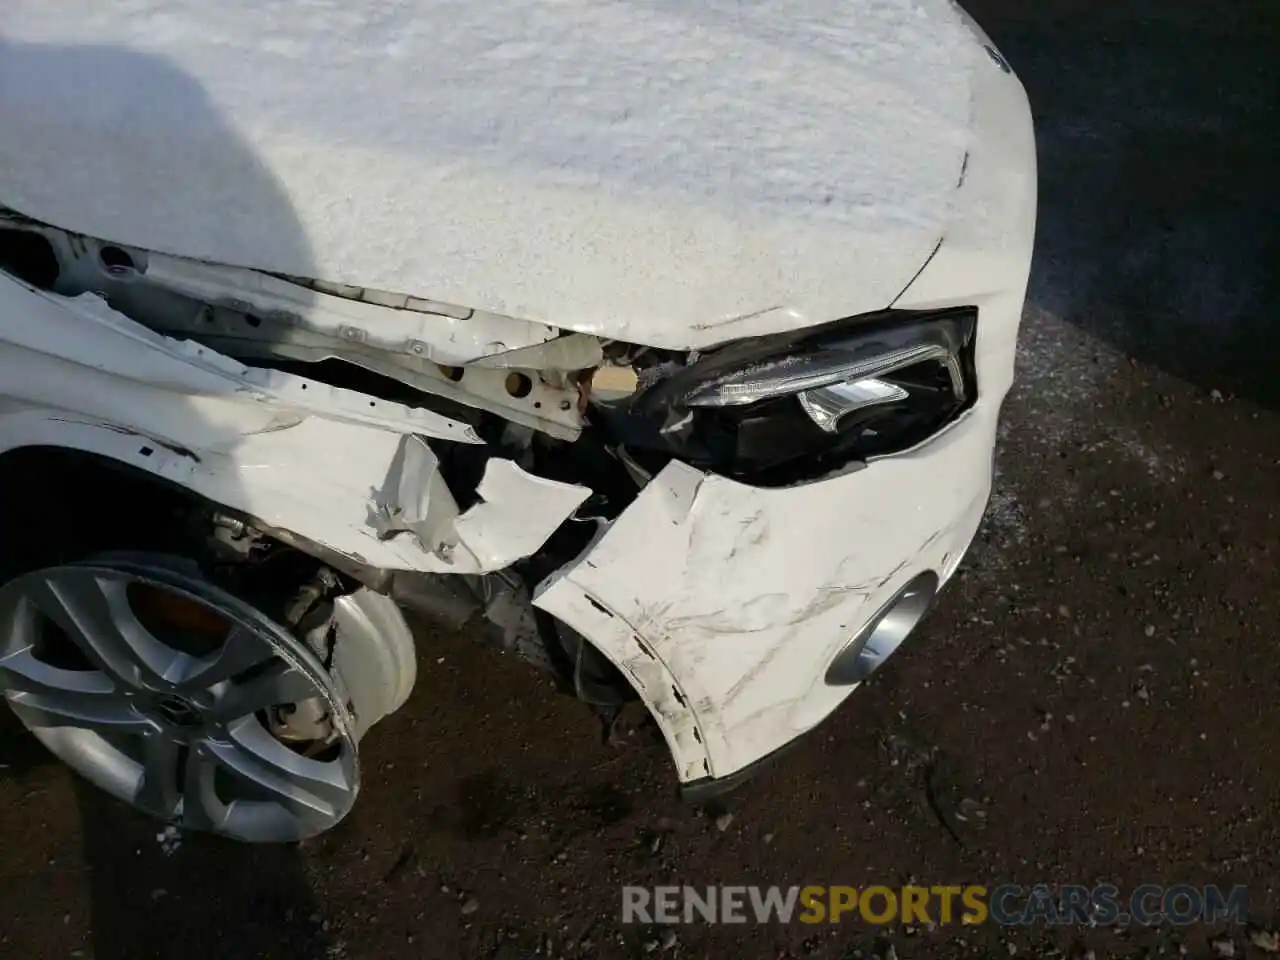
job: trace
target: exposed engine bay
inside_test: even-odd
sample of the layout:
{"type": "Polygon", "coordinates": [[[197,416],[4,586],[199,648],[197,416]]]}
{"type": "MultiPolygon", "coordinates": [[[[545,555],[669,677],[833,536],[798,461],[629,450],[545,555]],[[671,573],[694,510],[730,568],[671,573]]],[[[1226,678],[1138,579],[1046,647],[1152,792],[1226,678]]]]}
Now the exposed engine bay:
{"type": "MultiPolygon", "coordinates": [[[[962,308],[921,315],[894,312],[722,345],[710,350],[675,351],[622,342],[394,293],[187,260],[72,233],[0,209],[0,267],[35,287],[71,298],[93,293],[113,310],[171,340],[194,342],[251,367],[283,372],[440,415],[471,429],[458,441],[435,436],[406,437],[373,522],[380,538],[413,537],[448,566],[474,513],[503,500],[502,487],[551,480],[544,494],[567,519],[553,528],[520,530],[518,518],[502,518],[519,558],[510,565],[465,541],[475,560],[451,575],[362,570],[348,564],[348,571],[420,609],[458,625],[483,610],[494,643],[554,672],[574,695],[603,708],[633,697],[632,685],[587,639],[529,602],[539,583],[585,551],[672,460],[758,488],[792,487],[862,467],[868,459],[912,448],[953,421],[976,401],[974,358],[975,313],[962,308]]],[[[289,536],[244,519],[226,518],[247,538],[289,536]]]]}

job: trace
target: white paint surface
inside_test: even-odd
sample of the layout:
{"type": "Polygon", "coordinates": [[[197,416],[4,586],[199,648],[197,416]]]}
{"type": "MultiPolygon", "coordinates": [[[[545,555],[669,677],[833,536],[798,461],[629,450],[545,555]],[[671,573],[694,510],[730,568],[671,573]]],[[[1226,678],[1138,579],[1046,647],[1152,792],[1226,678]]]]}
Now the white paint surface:
{"type": "Polygon", "coordinates": [[[810,324],[885,307],[924,262],[946,227],[968,137],[972,36],[948,0],[636,0],[494,0],[58,0],[5,0],[0,18],[0,202],[58,226],[163,252],[406,293],[652,345],[691,346],[810,324]]]}
{"type": "MultiPolygon", "coordinates": [[[[395,289],[426,278],[420,295],[659,344],[705,342],[818,320],[888,305],[916,308],[977,305],[979,403],[941,436],[917,449],[814,484],[762,491],[671,463],[584,556],[542,584],[536,602],[586,635],[629,676],[662,727],[683,782],[733,773],[821,721],[849,692],[821,684],[829,660],[885,599],[923,569],[953,572],[986,501],[999,408],[1010,382],[1035,220],[1034,157],[1025,95],[961,34],[942,0],[681,5],[581,2],[460,6],[423,20],[421,4],[288,2],[224,4],[66,1],[53,12],[34,0],[11,0],[0,12],[0,126],[20,131],[0,143],[1,201],[83,232],[182,253],[395,289]],[[161,97],[142,110],[157,61],[199,98],[161,97]],[[200,124],[208,116],[235,118],[232,156],[200,124]],[[849,163],[827,203],[813,203],[821,179],[849,163]],[[742,323],[718,324],[748,303],[766,311],[742,323]],[[101,143],[99,167],[68,148],[101,143]],[[159,184],[182,202],[141,203],[159,184]],[[448,77],[454,98],[441,101],[430,81],[448,77]],[[971,146],[964,184],[955,189],[964,144],[971,146]],[[938,252],[910,286],[907,282],[942,236],[938,252]],[[29,90],[13,83],[36,75],[48,81],[29,90]],[[75,84],[45,64],[51,52],[75,84]],[[396,127],[408,115],[432,121],[396,127]]],[[[456,432],[453,421],[423,415],[316,384],[303,402],[300,377],[253,381],[238,364],[144,335],[100,305],[41,295],[0,276],[0,449],[46,442],[98,452],[154,471],[231,506],[378,566],[437,571],[451,568],[405,535],[379,540],[371,519],[406,433],[456,432]],[[200,451],[199,461],[164,447],[141,457],[139,433],[200,451]]],[[[456,522],[463,555],[494,564],[533,546],[540,528],[581,503],[582,488],[544,489],[545,481],[491,465],[479,504],[456,522]]]]}
{"type": "MultiPolygon", "coordinates": [[[[990,455],[997,407],[974,410],[942,437],[912,455],[896,456],[834,479],[792,489],[757,490],[674,463],[657,476],[589,554],[553,582],[534,601],[589,636],[633,678],[652,667],[644,650],[652,651],[679,690],[688,712],[665,711],[698,728],[714,776],[725,776],[781,746],[828,715],[852,690],[825,686],[822,679],[831,660],[872,614],[913,576],[927,569],[941,573],[966,549],[985,507],[991,474],[990,455]],[[627,627],[621,634],[604,633],[577,596],[589,598],[627,627]]],[[[666,695],[670,692],[647,682],[646,696],[666,695]]]]}
{"type": "Polygon", "coordinates": [[[586,487],[567,484],[531,475],[509,460],[494,458],[488,462],[477,491],[482,501],[469,509],[453,525],[459,543],[474,559],[478,570],[498,570],[534,553],[562,523],[592,492],[586,487]]]}
{"type": "Polygon", "coordinates": [[[822,681],[830,661],[896,591],[924,570],[951,576],[979,524],[991,487],[993,450],[1000,407],[1012,381],[1016,343],[1029,270],[1036,211],[1035,156],[1027,98],[1015,78],[990,68],[975,81],[975,140],[954,221],[936,255],[895,304],[921,310],[969,303],[979,308],[976,360],[979,402],[943,434],[917,448],[826,480],[786,489],[755,489],[674,463],[657,476],[590,552],[545,584],[535,602],[593,640],[632,680],[659,719],[682,781],[729,775],[779,748],[835,710],[852,689],[828,687],[822,681]]]}
{"type": "MultiPolygon", "coordinates": [[[[91,294],[72,299],[35,291],[0,272],[0,452],[28,446],[60,446],[104,456],[171,480],[213,501],[375,567],[436,572],[473,573],[502,568],[534,552],[590,491],[491,465],[482,488],[494,498],[457,518],[464,531],[451,532],[456,509],[445,487],[444,539],[466,546],[443,558],[406,530],[387,540],[379,536],[379,507],[389,493],[397,494],[405,438],[421,446],[420,434],[478,444],[470,427],[439,415],[275,371],[250,369],[210,349],[160,336],[115,312],[91,294]]],[[[406,508],[425,515],[426,503],[411,503],[406,508]]],[[[423,497],[434,488],[423,477],[423,497]]]]}

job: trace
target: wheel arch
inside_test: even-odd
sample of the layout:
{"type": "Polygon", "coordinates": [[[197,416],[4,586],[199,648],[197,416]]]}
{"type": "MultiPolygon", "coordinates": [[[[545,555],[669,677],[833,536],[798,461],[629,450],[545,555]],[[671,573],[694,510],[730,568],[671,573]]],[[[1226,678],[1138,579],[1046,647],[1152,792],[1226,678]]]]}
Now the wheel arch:
{"type": "Polygon", "coordinates": [[[107,544],[123,549],[144,545],[178,547],[182,531],[156,522],[172,510],[189,511],[214,506],[180,484],[104,452],[50,443],[38,443],[0,450],[0,542],[6,544],[0,556],[0,583],[27,568],[67,562],[107,544]]]}
{"type": "Polygon", "coordinates": [[[30,567],[66,562],[107,544],[114,549],[165,549],[179,554],[192,546],[193,529],[182,521],[219,517],[245,524],[282,545],[305,554],[382,593],[389,590],[391,572],[360,563],[293,532],[271,527],[231,505],[220,503],[183,484],[183,460],[194,466],[200,462],[196,454],[119,428],[63,421],[60,425],[68,429],[64,440],[48,438],[0,449],[0,544],[0,583],[30,567]]]}

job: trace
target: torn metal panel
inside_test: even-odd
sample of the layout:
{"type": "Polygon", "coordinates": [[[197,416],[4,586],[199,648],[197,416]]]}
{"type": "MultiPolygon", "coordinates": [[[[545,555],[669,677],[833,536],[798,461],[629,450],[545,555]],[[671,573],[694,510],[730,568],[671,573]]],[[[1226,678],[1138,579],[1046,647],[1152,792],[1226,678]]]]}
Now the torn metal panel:
{"type": "Polygon", "coordinates": [[[687,690],[647,640],[624,619],[577,586],[568,576],[556,575],[540,586],[534,598],[534,604],[552,614],[586,637],[622,671],[646,705],[667,742],[679,779],[686,782],[720,774],[712,757],[726,755],[728,748],[715,710],[695,709],[687,690]]]}
{"type": "Polygon", "coordinates": [[[454,571],[467,573],[499,570],[532,554],[542,546],[550,536],[592,494],[588,487],[549,480],[527,473],[510,460],[494,458],[489,460],[477,491],[483,502],[471,507],[454,522],[454,533],[459,549],[455,552],[454,571]],[[466,556],[472,559],[465,570],[466,556]]]}
{"type": "Polygon", "coordinates": [[[426,549],[432,550],[443,544],[459,511],[456,501],[439,471],[439,460],[423,438],[405,435],[391,464],[383,489],[375,500],[376,512],[373,522],[381,539],[388,539],[399,531],[410,531],[426,549]]]}
{"type": "MultiPolygon", "coordinates": [[[[2,360],[11,371],[5,382],[6,391],[33,401],[98,413],[104,419],[127,424],[132,416],[164,421],[173,411],[139,406],[115,386],[173,391],[183,396],[182,404],[208,403],[216,398],[257,401],[261,406],[262,429],[281,414],[316,414],[403,433],[409,432],[466,443],[481,442],[469,425],[422,408],[409,407],[278,371],[248,367],[201,344],[163,337],[110,308],[103,299],[89,293],[73,298],[37,291],[0,273],[4,311],[0,318],[0,337],[7,347],[2,360]],[[55,380],[44,374],[47,364],[59,365],[55,380]]],[[[160,432],[178,444],[189,445],[184,439],[160,432]]]]}
{"type": "Polygon", "coordinates": [[[402,531],[409,532],[440,559],[441,569],[462,575],[498,571],[536,552],[591,493],[589,488],[546,479],[527,473],[509,459],[490,458],[476,492],[481,501],[460,515],[455,498],[439,472],[439,459],[422,438],[404,436],[377,498],[374,525],[385,540],[402,531]]]}
{"type": "MultiPolygon", "coordinates": [[[[655,477],[591,550],[543,584],[534,604],[570,622],[648,691],[655,660],[679,690],[689,715],[704,739],[712,776],[723,777],[766,755],[824,718],[852,689],[826,686],[823,676],[831,659],[893,592],[923,569],[949,573],[977,527],[989,490],[997,401],[980,404],[934,441],[905,454],[876,461],[861,470],[791,488],[753,488],[673,462],[655,477]]],[[[655,713],[671,710],[671,697],[649,702],[655,713]]]]}
{"type": "Polygon", "coordinates": [[[383,486],[375,498],[373,524],[384,540],[406,531],[437,558],[436,569],[457,574],[474,574],[498,571],[536,552],[592,492],[586,487],[544,479],[525,472],[511,460],[491,457],[476,492],[481,501],[460,515],[455,498],[439,472],[439,460],[424,440],[403,436],[383,486]]]}
{"type": "Polygon", "coordinates": [[[381,541],[373,524],[370,491],[383,484],[401,437],[389,431],[308,416],[287,429],[247,434],[236,426],[236,413],[255,414],[250,402],[223,410],[221,419],[210,423],[203,408],[183,408],[181,395],[156,392],[147,395],[146,402],[167,404],[179,411],[172,421],[177,433],[191,438],[188,448],[176,449],[144,431],[122,428],[90,414],[33,406],[22,409],[0,401],[0,453],[25,447],[59,447],[101,456],[179,484],[214,503],[315,544],[357,564],[381,569],[433,571],[440,563],[412,537],[381,541]]]}
{"type": "Polygon", "coordinates": [[[7,422],[6,449],[35,442],[90,450],[178,480],[213,501],[372,565],[429,572],[478,573],[500,569],[535,552],[590,493],[588,488],[533,477],[506,459],[490,459],[477,493],[485,500],[460,516],[433,452],[419,434],[470,443],[480,442],[471,427],[434,413],[387,402],[273,370],[247,368],[209,348],[160,336],[110,309],[102,300],[89,294],[74,299],[38,292],[0,273],[0,393],[22,400],[25,420],[7,422]]]}
{"type": "Polygon", "coordinates": [[[106,457],[177,483],[218,504],[310,541],[361,564],[392,570],[437,570],[444,566],[412,537],[379,540],[372,495],[385,487],[405,435],[421,433],[472,443],[480,442],[470,427],[430,412],[411,409],[289,375],[249,369],[206,348],[161,337],[111,310],[97,297],[67,298],[41,293],[0,273],[0,452],[27,446],[57,446],[106,457]]]}

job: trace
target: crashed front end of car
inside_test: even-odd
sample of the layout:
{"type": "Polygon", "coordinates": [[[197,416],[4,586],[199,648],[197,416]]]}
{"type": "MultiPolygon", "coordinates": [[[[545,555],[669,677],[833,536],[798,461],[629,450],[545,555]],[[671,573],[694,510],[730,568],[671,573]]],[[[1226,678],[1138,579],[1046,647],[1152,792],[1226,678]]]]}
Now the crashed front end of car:
{"type": "MultiPolygon", "coordinates": [[[[564,325],[297,273],[286,261],[239,267],[9,210],[0,212],[0,453],[52,447],[76,451],[175,486],[197,498],[208,538],[245,565],[284,547],[323,563],[317,596],[389,596],[455,624],[483,617],[487,639],[553,672],[567,690],[605,711],[638,697],[664,733],[682,789],[694,797],[725,788],[826,717],[906,639],[960,563],[987,506],[999,409],[1010,384],[1035,226],[1035,151],[1025,93],[991,43],[967,20],[968,131],[934,242],[881,259],[895,270],[844,277],[824,267],[829,283],[789,302],[707,322],[660,323],[638,307],[618,323],[576,318],[564,325]]],[[[266,727],[278,740],[333,739],[347,727],[363,729],[401,704],[413,679],[406,657],[398,613],[368,604],[321,629],[329,645],[285,650],[314,672],[319,721],[299,724],[296,702],[266,727]]],[[[326,818],[223,830],[248,840],[310,835],[347,809],[331,802],[326,818]]],[[[27,647],[0,645],[0,684],[16,707],[40,701],[15,665],[27,647]]],[[[146,775],[102,784],[143,807],[146,775]]],[[[196,712],[202,700],[169,693],[154,724],[164,731],[174,702],[196,712]]],[[[173,803],[159,814],[201,827],[173,803]]],[[[842,256],[812,241],[813,259],[842,256]]]]}
{"type": "Polygon", "coordinates": [[[682,781],[696,792],[709,792],[818,722],[892,652],[929,607],[938,587],[955,569],[986,505],[991,441],[967,423],[979,398],[975,366],[977,310],[961,308],[936,311],[891,311],[789,336],[737,343],[700,358],[621,403],[600,403],[602,428],[621,438],[619,455],[644,484],[635,499],[581,555],[537,585],[533,602],[606,653],[648,702],[673,749],[682,781]]]}

